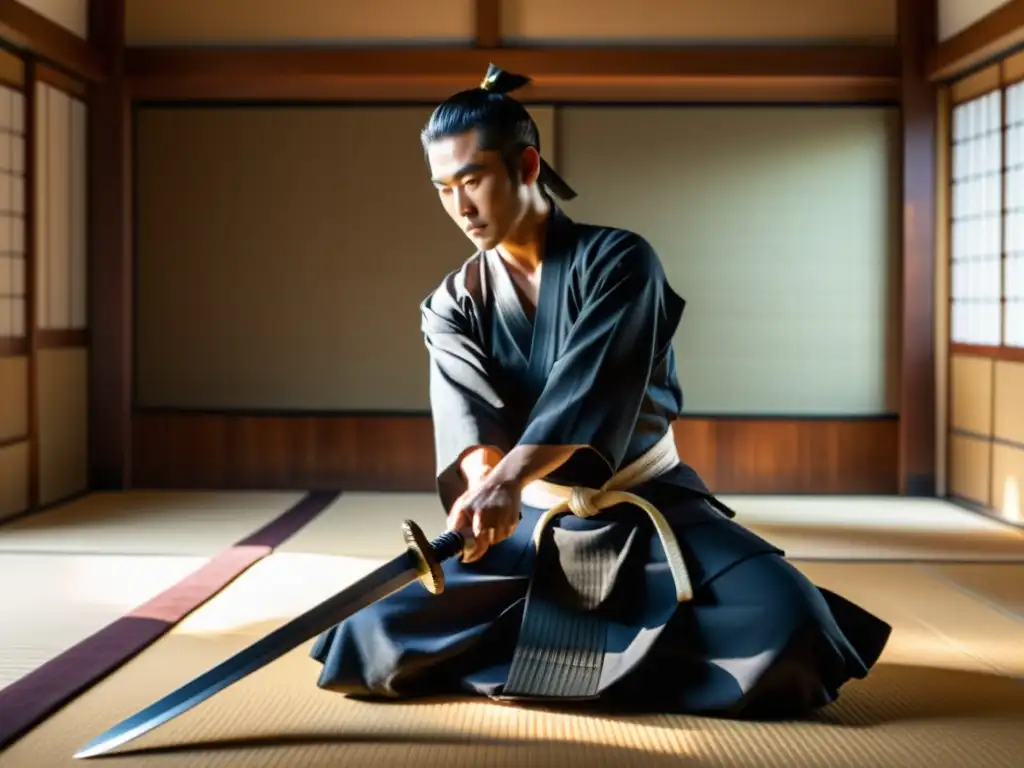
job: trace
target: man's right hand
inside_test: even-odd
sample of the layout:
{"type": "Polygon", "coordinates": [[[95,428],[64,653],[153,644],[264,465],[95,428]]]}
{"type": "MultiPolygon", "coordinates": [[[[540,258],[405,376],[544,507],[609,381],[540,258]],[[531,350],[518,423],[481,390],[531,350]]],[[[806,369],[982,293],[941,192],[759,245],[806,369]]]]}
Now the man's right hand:
{"type": "Polygon", "coordinates": [[[496,482],[492,474],[486,477],[477,485],[466,491],[453,505],[448,517],[448,528],[461,534],[466,542],[463,558],[465,564],[481,559],[490,547],[508,538],[513,534],[521,516],[521,503],[519,490],[516,484],[505,482],[496,482]]]}

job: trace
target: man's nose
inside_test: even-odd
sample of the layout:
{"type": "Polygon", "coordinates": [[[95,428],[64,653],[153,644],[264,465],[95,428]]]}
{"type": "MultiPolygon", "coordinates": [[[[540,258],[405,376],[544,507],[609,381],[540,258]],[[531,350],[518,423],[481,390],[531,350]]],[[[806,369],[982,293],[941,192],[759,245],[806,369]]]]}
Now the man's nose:
{"type": "Polygon", "coordinates": [[[456,209],[461,216],[468,216],[475,212],[475,208],[469,198],[465,191],[460,188],[456,188],[455,193],[455,201],[456,209]]]}

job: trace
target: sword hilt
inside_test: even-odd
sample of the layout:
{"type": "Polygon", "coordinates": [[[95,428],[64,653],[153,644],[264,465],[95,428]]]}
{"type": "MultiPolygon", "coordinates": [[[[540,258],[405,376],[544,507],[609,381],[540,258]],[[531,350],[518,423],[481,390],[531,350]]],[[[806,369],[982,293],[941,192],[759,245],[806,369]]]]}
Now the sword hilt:
{"type": "Polygon", "coordinates": [[[461,553],[464,546],[464,537],[455,531],[446,531],[429,542],[421,528],[414,521],[406,520],[402,524],[403,535],[410,552],[418,562],[418,579],[431,594],[438,594],[444,591],[445,582],[442,564],[447,560],[461,553]]]}

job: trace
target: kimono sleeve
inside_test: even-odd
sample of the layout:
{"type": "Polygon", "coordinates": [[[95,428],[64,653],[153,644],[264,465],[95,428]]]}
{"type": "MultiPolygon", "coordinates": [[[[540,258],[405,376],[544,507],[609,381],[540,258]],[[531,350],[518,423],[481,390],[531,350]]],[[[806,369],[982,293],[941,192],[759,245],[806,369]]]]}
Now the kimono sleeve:
{"type": "Polygon", "coordinates": [[[503,421],[504,404],[493,383],[488,357],[474,331],[465,296],[459,289],[454,275],[421,304],[421,327],[429,356],[429,393],[433,423],[438,491],[446,512],[467,487],[458,463],[468,452],[480,446],[491,446],[506,454],[511,447],[503,421]]]}
{"type": "Polygon", "coordinates": [[[619,231],[599,246],[596,256],[585,266],[580,281],[580,310],[565,339],[519,443],[526,445],[585,445],[598,454],[613,472],[619,469],[628,450],[656,361],[666,353],[686,303],[670,289],[654,249],[641,236],[619,231]]]}

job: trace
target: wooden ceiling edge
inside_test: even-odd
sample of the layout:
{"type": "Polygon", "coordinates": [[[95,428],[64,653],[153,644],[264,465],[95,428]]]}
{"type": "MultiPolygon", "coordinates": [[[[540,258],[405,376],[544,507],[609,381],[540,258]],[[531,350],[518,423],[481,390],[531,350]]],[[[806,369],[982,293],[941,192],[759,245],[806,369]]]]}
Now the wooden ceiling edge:
{"type": "Polygon", "coordinates": [[[964,75],[999,58],[1024,43],[1024,0],[1010,0],[947,40],[938,43],[934,49],[928,69],[930,79],[934,82],[948,82],[964,75]]]}
{"type": "Polygon", "coordinates": [[[106,77],[107,67],[104,58],[94,45],[15,0],[0,0],[0,36],[11,46],[23,51],[28,51],[51,66],[86,82],[100,82],[106,77]]]}
{"type": "MultiPolygon", "coordinates": [[[[515,94],[523,103],[592,103],[605,102],[628,103],[744,103],[748,102],[840,104],[897,103],[901,95],[900,78],[760,77],[724,77],[629,78],[553,78],[539,80],[515,94]]],[[[193,101],[266,101],[436,102],[465,87],[465,83],[456,78],[383,78],[347,76],[297,76],[291,74],[257,79],[243,76],[165,78],[155,77],[130,77],[126,83],[132,101],[188,102],[193,101]]]]}
{"type": "Polygon", "coordinates": [[[135,99],[267,99],[392,101],[441,99],[462,88],[474,87],[490,62],[531,76],[534,82],[516,94],[524,101],[743,101],[750,100],[834,102],[898,100],[900,59],[897,47],[832,47],[795,48],[691,49],[640,48],[471,49],[431,48],[306,50],[292,49],[127,48],[125,68],[129,91],[135,99]]]}
{"type": "Polygon", "coordinates": [[[127,76],[240,76],[323,75],[385,77],[420,77],[441,76],[463,78],[475,86],[491,62],[538,79],[553,76],[592,77],[638,76],[659,77],[699,76],[832,77],[876,77],[899,76],[901,66],[899,49],[895,44],[875,46],[726,47],[700,48],[631,47],[479,48],[425,47],[304,49],[286,48],[127,47],[124,55],[127,76]]]}

